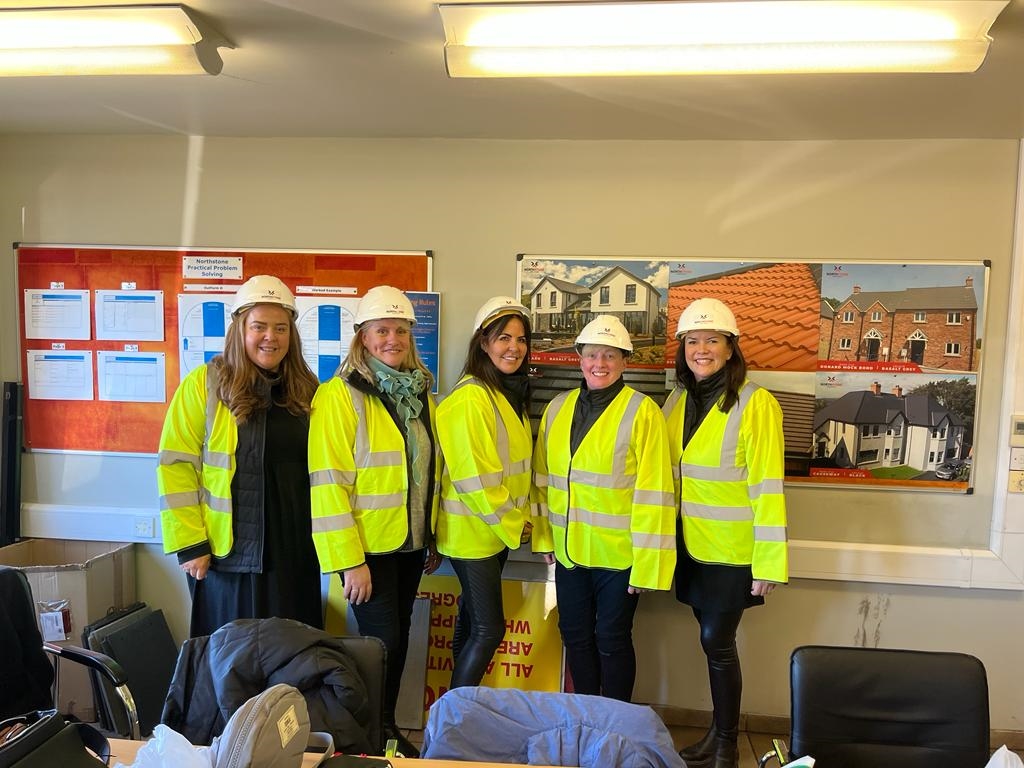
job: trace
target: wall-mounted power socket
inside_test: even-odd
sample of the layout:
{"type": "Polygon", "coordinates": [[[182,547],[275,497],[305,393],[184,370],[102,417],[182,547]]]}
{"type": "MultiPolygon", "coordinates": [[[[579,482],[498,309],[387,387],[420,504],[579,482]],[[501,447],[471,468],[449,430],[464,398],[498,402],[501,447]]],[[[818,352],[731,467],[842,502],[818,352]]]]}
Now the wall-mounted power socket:
{"type": "Polygon", "coordinates": [[[152,516],[136,516],[134,520],[134,535],[138,538],[153,538],[155,535],[154,524],[154,520],[152,516]]]}

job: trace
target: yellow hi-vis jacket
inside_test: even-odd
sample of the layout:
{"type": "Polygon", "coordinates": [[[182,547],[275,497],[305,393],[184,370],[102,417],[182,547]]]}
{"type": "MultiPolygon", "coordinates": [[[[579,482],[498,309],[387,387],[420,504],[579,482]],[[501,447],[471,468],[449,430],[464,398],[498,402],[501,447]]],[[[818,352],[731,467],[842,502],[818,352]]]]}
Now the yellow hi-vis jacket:
{"type": "MultiPolygon", "coordinates": [[[[365,562],[365,553],[380,554],[398,551],[409,535],[408,512],[409,477],[405,436],[379,397],[362,392],[340,377],[336,376],[319,386],[312,403],[308,455],[310,475],[313,538],[322,572],[334,572],[358,566],[365,562]]],[[[433,478],[424,481],[433,483],[429,525],[434,530],[438,505],[441,461],[436,442],[435,403],[428,393],[429,418],[435,454],[433,478]]]]}
{"type": "Polygon", "coordinates": [[[462,559],[481,559],[495,555],[506,547],[515,549],[519,547],[524,526],[529,518],[533,439],[529,419],[515,412],[503,394],[494,392],[476,377],[465,376],[437,408],[438,440],[444,456],[444,468],[441,480],[441,501],[436,533],[437,550],[446,556],[462,559]]]}
{"type": "Polygon", "coordinates": [[[631,568],[630,586],[642,589],[669,590],[676,562],[675,515],[672,493],[672,478],[665,421],[653,400],[625,385],[582,439],[575,453],[570,456],[570,436],[574,411],[580,392],[578,388],[555,397],[544,410],[534,454],[535,514],[534,551],[552,551],[564,567],[581,566],[622,570],[631,568]]]}
{"type": "Polygon", "coordinates": [[[672,391],[663,408],[667,420],[675,479],[676,502],[680,505],[684,543],[689,554],[697,561],[733,565],[752,565],[753,579],[780,582],[788,581],[788,560],[785,501],[783,491],[784,467],[784,440],[781,409],[773,394],[747,380],[740,389],[738,401],[727,414],[714,405],[695,432],[684,451],[682,445],[686,392],[680,387],[672,391]]]}
{"type": "Polygon", "coordinates": [[[234,417],[212,390],[215,376],[208,373],[208,366],[203,365],[190,372],[174,394],[166,415],[159,444],[157,483],[160,496],[161,522],[164,552],[171,553],[209,541],[213,556],[224,557],[230,553],[233,545],[231,483],[235,470],[235,453],[239,433],[234,417]]]}

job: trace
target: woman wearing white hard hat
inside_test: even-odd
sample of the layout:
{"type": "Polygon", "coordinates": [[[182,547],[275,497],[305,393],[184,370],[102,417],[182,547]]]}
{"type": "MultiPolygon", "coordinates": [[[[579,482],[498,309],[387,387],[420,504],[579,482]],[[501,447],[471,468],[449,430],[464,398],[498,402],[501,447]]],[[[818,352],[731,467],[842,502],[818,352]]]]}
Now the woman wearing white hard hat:
{"type": "Polygon", "coordinates": [[[171,399],[161,436],[157,478],[160,495],[164,551],[175,554],[188,579],[192,595],[191,636],[206,636],[236,618],[290,617],[319,628],[323,625],[319,577],[311,535],[309,479],[306,458],[310,404],[318,382],[302,358],[293,294],[283,282],[270,275],[257,275],[242,285],[234,299],[223,353],[188,374],[171,399]]]}
{"type": "Polygon", "coordinates": [[[539,515],[534,522],[534,550],[548,553],[546,560],[554,563],[559,625],[575,692],[630,701],[637,668],[631,630],[640,592],[669,589],[675,563],[672,480],[665,420],[653,400],[625,384],[622,377],[633,348],[627,331],[615,316],[601,315],[585,326],[576,340],[584,380],[580,387],[558,396],[548,404],[541,421],[533,462],[539,515]]]}
{"type": "Polygon", "coordinates": [[[401,752],[408,757],[419,754],[395,726],[395,710],[407,651],[412,612],[422,573],[434,571],[441,560],[432,547],[439,497],[441,458],[436,446],[435,407],[431,392],[432,376],[419,358],[411,331],[416,319],[412,304],[402,291],[387,285],[370,289],[357,305],[354,321],[356,331],[347,356],[337,374],[320,386],[314,399],[310,431],[309,468],[312,490],[313,536],[322,572],[339,572],[362,635],[379,637],[386,646],[388,658],[384,707],[384,738],[398,738],[401,752]]]}
{"type": "Polygon", "coordinates": [[[483,304],[476,314],[463,372],[459,382],[438,407],[438,438],[445,458],[437,536],[438,551],[449,558],[462,588],[452,647],[454,662],[450,688],[479,684],[506,630],[500,577],[510,550],[529,537],[532,435],[528,414],[530,330],[529,311],[513,297],[495,296],[483,304]]]}
{"type": "Polygon", "coordinates": [[[741,691],[741,674],[735,634],[745,608],[761,604],[775,586],[788,580],[782,412],[774,396],[748,380],[735,317],[726,305],[714,298],[701,298],[688,305],[679,318],[676,335],[680,342],[675,361],[677,385],[664,405],[674,466],[677,471],[676,496],[681,516],[677,537],[676,597],[690,606],[700,625],[701,646],[706,654],[714,713],[712,726],[700,741],[679,751],[689,767],[736,768],[738,761],[737,744],[741,691]]]}

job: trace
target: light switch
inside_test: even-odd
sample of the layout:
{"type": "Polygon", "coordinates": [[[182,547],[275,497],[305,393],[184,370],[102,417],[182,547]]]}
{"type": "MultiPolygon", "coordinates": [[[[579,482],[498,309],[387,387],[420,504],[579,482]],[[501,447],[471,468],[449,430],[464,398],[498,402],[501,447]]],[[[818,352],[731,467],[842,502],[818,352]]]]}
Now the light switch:
{"type": "Polygon", "coordinates": [[[1012,447],[1010,450],[1010,457],[1009,468],[1012,470],[1024,470],[1024,448],[1012,447]]]}

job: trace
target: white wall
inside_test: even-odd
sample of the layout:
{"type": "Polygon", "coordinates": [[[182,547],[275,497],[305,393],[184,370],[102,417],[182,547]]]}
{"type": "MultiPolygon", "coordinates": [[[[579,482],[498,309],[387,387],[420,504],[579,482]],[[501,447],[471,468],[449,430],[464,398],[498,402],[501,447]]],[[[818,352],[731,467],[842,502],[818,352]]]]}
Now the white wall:
{"type": "MultiPolygon", "coordinates": [[[[557,142],[274,140],[56,136],[0,138],[0,241],[299,248],[433,249],[435,289],[443,292],[442,389],[454,384],[469,331],[464,322],[487,295],[514,292],[516,253],[826,260],[840,263],[868,259],[992,261],[982,383],[976,492],[972,496],[787,488],[793,534],[799,538],[986,548],[996,486],[1002,377],[1010,289],[1018,147],[1014,141],[800,142],[557,142]]],[[[798,580],[747,615],[740,631],[746,684],[744,711],[788,715],[788,653],[797,644],[815,642],[961,650],[977,654],[989,669],[993,728],[1024,729],[1024,689],[1015,650],[1024,632],[1024,594],[1014,592],[798,580]]],[[[58,505],[155,509],[153,459],[32,454],[25,457],[24,501],[58,505]]],[[[668,595],[644,597],[636,629],[640,660],[637,699],[709,710],[706,677],[691,616],[668,595]]],[[[179,638],[188,623],[181,578],[153,546],[140,553],[140,598],[166,610],[179,638]]],[[[0,372],[5,380],[18,377],[16,293],[6,278],[0,288],[0,372]]],[[[14,276],[13,256],[5,253],[1,275],[14,276]]]]}

